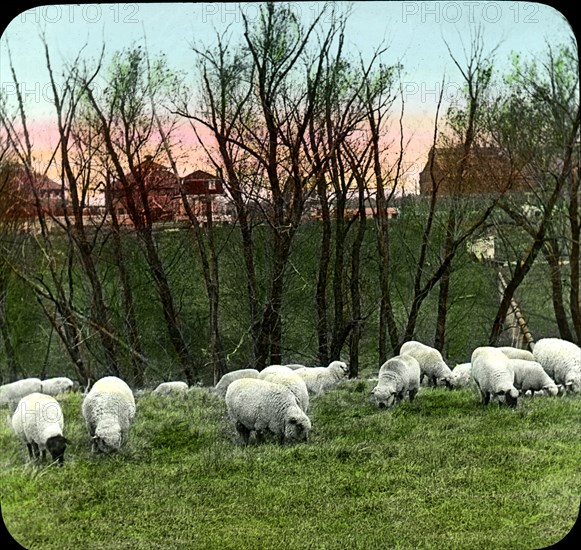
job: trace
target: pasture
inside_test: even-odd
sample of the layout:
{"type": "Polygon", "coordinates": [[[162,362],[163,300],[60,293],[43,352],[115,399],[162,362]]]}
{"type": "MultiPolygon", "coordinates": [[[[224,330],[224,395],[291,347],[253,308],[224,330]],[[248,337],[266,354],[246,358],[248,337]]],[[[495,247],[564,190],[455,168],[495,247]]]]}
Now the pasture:
{"type": "Polygon", "coordinates": [[[363,378],[349,381],[319,397],[312,397],[309,414],[313,427],[308,443],[281,446],[274,442],[240,446],[222,400],[204,388],[194,388],[187,396],[173,399],[144,394],[137,399],[137,413],[128,444],[118,455],[91,456],[81,413],[81,394],[71,394],[62,398],[66,436],[71,440],[63,467],[27,464],[26,449],[19,444],[4,419],[0,425],[2,517],[9,531],[20,544],[29,549],[77,548],[98,549],[214,548],[218,549],[297,548],[355,549],[388,548],[413,548],[528,549],[548,547],[566,537],[578,517],[581,491],[581,400],[579,396],[523,398],[515,410],[495,405],[483,407],[472,389],[453,391],[437,388],[422,388],[413,404],[406,400],[393,410],[379,410],[366,400],[375,382],[363,378]]]}

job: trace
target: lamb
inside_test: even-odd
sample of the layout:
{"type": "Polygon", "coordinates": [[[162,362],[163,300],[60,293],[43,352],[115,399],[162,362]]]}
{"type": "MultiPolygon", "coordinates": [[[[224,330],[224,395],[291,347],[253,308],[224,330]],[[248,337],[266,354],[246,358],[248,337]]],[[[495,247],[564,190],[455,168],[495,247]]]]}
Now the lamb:
{"type": "Polygon", "coordinates": [[[285,366],[279,365],[272,365],[262,370],[259,374],[259,379],[265,380],[286,386],[294,395],[300,408],[306,413],[309,406],[309,396],[307,386],[302,377],[291,369],[285,366]]]}
{"type": "Polygon", "coordinates": [[[558,394],[558,387],[552,378],[546,373],[541,364],[535,361],[531,361],[519,359],[510,359],[508,364],[509,368],[514,374],[514,386],[523,393],[530,391],[533,396],[535,392],[544,391],[544,393],[554,396],[558,394]]]}
{"type": "Polygon", "coordinates": [[[27,395],[37,392],[37,393],[41,393],[42,384],[40,378],[26,378],[0,386],[0,405],[9,405],[12,412],[13,412],[20,400],[27,395]]]}
{"type": "Polygon", "coordinates": [[[82,406],[82,413],[87,426],[92,451],[100,451],[106,453],[120,450],[126,440],[136,412],[134,397],[132,391],[124,381],[114,376],[108,376],[97,380],[83,401],[82,406]]]}
{"type": "Polygon", "coordinates": [[[471,363],[462,363],[455,366],[452,370],[452,376],[450,380],[450,384],[454,389],[458,389],[467,388],[473,381],[471,370],[471,363]]]}
{"type": "Polygon", "coordinates": [[[319,395],[326,391],[330,390],[344,380],[349,375],[349,369],[346,363],[341,361],[333,361],[326,367],[304,367],[293,370],[305,381],[309,394],[319,395]]]}
{"type": "Polygon", "coordinates": [[[531,361],[534,361],[533,353],[527,350],[523,349],[516,348],[509,346],[502,346],[497,348],[501,351],[510,359],[519,359],[531,361]]]}
{"type": "Polygon", "coordinates": [[[56,377],[43,380],[41,386],[41,392],[54,397],[60,394],[65,393],[71,391],[75,388],[75,384],[70,378],[66,377],[56,377]]]}
{"type": "Polygon", "coordinates": [[[20,400],[12,417],[12,427],[17,436],[26,444],[30,460],[34,458],[38,461],[42,450],[42,459],[46,460],[46,449],[50,452],[53,461],[57,461],[60,467],[64,462],[64,454],[68,441],[63,435],[64,424],[62,411],[58,402],[54,397],[38,392],[34,392],[24,397],[20,400]]]}
{"type": "Polygon", "coordinates": [[[407,395],[412,402],[420,387],[420,366],[417,360],[410,355],[399,355],[388,360],[380,367],[378,378],[378,382],[371,393],[371,401],[375,403],[379,408],[387,408],[396,405],[407,395]]]}
{"type": "Polygon", "coordinates": [[[482,397],[482,401],[486,406],[489,402],[491,397],[504,397],[505,403],[509,406],[513,408],[517,406],[519,392],[514,385],[514,375],[509,366],[509,360],[503,352],[493,347],[479,347],[474,350],[471,357],[472,371],[472,376],[482,397]]]}
{"type": "Polygon", "coordinates": [[[577,393],[581,392],[581,348],[575,344],[571,342],[557,338],[542,338],[534,345],[533,354],[535,361],[541,364],[545,371],[558,385],[562,385],[565,393],[577,393]]]}
{"type": "Polygon", "coordinates": [[[244,378],[258,378],[259,374],[259,370],[250,368],[248,369],[241,369],[229,372],[223,375],[214,388],[215,392],[224,397],[225,397],[228,387],[233,381],[244,378]]]}
{"type": "Polygon", "coordinates": [[[414,357],[420,365],[421,373],[421,381],[426,376],[428,381],[432,386],[445,385],[448,389],[452,389],[451,381],[452,375],[452,371],[444,361],[439,351],[418,341],[408,341],[403,344],[400,349],[400,355],[410,355],[414,357]]]}
{"type": "Polygon", "coordinates": [[[161,395],[166,396],[174,394],[185,394],[189,388],[187,383],[182,381],[171,381],[161,383],[153,390],[152,394],[157,395],[161,395]]]}
{"type": "Polygon", "coordinates": [[[244,443],[248,444],[251,433],[255,432],[257,437],[261,438],[264,432],[269,432],[279,437],[279,443],[305,441],[311,429],[311,421],[305,413],[298,405],[295,397],[289,389],[282,385],[260,379],[244,378],[232,382],[229,386],[225,398],[228,413],[244,443]]]}

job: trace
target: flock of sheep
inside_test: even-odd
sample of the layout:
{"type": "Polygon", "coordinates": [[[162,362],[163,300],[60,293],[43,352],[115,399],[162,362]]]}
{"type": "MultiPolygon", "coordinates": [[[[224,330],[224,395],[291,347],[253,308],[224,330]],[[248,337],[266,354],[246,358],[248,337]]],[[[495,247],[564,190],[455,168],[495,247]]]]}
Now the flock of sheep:
{"type": "MultiPolygon", "coordinates": [[[[510,347],[479,347],[473,351],[470,362],[449,368],[439,351],[418,341],[411,341],[403,344],[398,355],[386,361],[379,370],[377,382],[370,395],[369,400],[380,408],[394,407],[406,397],[413,401],[422,384],[459,389],[473,384],[478,390],[485,405],[494,400],[516,408],[520,395],[540,393],[553,396],[566,393],[581,393],[581,347],[557,338],[544,338],[535,343],[532,352],[510,347]]],[[[252,434],[260,442],[268,433],[276,436],[280,443],[305,441],[312,427],[309,415],[309,397],[328,391],[347,378],[349,370],[347,364],[341,361],[333,361],[328,367],[307,367],[300,365],[272,365],[260,371],[253,369],[241,369],[225,374],[212,390],[225,399],[227,413],[242,441],[247,445],[252,434]]],[[[68,441],[63,434],[63,415],[57,396],[78,386],[68,378],[60,377],[42,381],[37,378],[28,378],[0,386],[0,405],[9,405],[11,412],[9,419],[14,432],[27,447],[30,459],[39,461],[41,451],[44,459],[48,449],[53,461],[62,466],[68,441]]],[[[128,384],[114,375],[98,379],[84,396],[81,410],[87,429],[92,452],[107,453],[120,450],[126,441],[136,413],[135,396],[128,384]]],[[[161,383],[152,393],[156,395],[185,394],[190,390],[185,382],[176,381],[161,383]]]]}

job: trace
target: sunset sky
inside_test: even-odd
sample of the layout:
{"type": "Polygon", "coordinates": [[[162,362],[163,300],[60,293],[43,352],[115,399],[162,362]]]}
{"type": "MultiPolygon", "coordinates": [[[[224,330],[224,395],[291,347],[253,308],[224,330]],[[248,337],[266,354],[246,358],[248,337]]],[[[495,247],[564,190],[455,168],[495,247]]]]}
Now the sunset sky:
{"type": "MultiPolygon", "coordinates": [[[[522,2],[365,2],[352,2],[352,13],[347,23],[346,42],[352,51],[368,56],[383,42],[390,47],[383,57],[386,63],[402,62],[404,69],[404,93],[406,101],[405,140],[411,140],[406,160],[413,179],[425,161],[432,137],[437,94],[443,77],[447,78],[444,98],[453,98],[461,85],[461,77],[451,60],[446,45],[446,41],[456,57],[463,61],[465,51],[469,51],[471,32],[477,24],[482,25],[487,51],[499,46],[494,56],[499,70],[508,69],[511,53],[518,51],[525,58],[544,56],[548,44],[570,43],[573,32],[565,16],[550,5],[522,2]]],[[[242,34],[242,12],[251,20],[257,17],[259,3],[148,3],[45,5],[14,13],[11,22],[4,20],[0,40],[0,82],[2,90],[9,100],[14,97],[14,85],[8,63],[8,47],[27,103],[28,117],[35,130],[34,141],[43,152],[54,139],[54,108],[51,104],[47,73],[40,33],[44,32],[55,63],[71,61],[83,47],[86,57],[96,57],[104,43],[107,56],[122,48],[146,41],[150,54],[165,53],[172,68],[193,74],[194,55],[191,50],[191,42],[208,47],[215,41],[215,35],[229,27],[234,36],[242,34]]],[[[322,2],[296,2],[291,4],[296,13],[307,23],[321,10],[322,2]]],[[[336,2],[340,10],[347,10],[348,3],[336,2]]],[[[185,172],[196,167],[184,167],[185,172]]]]}

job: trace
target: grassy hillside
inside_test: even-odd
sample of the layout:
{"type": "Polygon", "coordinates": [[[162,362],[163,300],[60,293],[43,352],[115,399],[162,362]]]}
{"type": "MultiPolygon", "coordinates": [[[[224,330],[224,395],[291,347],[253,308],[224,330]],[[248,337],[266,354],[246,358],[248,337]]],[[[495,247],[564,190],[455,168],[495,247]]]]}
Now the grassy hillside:
{"type": "Polygon", "coordinates": [[[0,428],[0,476],[2,516],[14,539],[29,549],[76,548],[99,549],[214,548],[218,549],[297,548],[412,548],[529,549],[546,547],[562,539],[573,526],[579,511],[581,491],[581,398],[576,397],[524,399],[515,410],[481,405],[473,392],[423,388],[415,401],[387,411],[377,409],[366,401],[374,381],[354,380],[311,401],[312,434],[308,443],[282,447],[273,442],[240,446],[222,400],[203,388],[196,388],[186,398],[173,400],[147,395],[138,398],[137,415],[128,446],[116,456],[91,456],[80,413],[81,397],[78,393],[63,399],[67,435],[71,440],[64,467],[27,465],[24,451],[4,421],[0,428]]]}

